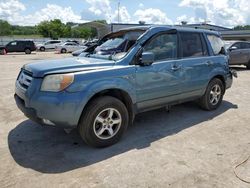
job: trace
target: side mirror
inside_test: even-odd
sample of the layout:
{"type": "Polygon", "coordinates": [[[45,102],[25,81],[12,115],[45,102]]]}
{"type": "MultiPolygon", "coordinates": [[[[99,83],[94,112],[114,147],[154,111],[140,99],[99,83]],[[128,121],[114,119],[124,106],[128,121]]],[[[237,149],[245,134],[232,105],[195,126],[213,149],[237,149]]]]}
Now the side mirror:
{"type": "Polygon", "coordinates": [[[153,52],[143,52],[140,60],[140,64],[143,66],[147,66],[151,65],[154,61],[155,56],[153,52]]]}
{"type": "Polygon", "coordinates": [[[231,51],[239,49],[235,46],[233,46],[228,49],[231,51]]]}

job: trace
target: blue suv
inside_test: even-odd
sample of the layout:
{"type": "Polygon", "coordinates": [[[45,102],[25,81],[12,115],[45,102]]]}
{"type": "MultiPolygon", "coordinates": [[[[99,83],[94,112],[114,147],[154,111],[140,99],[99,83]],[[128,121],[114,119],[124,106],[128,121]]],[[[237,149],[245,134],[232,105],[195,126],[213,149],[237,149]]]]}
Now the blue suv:
{"type": "MultiPolygon", "coordinates": [[[[63,127],[77,127],[82,138],[89,145],[97,147],[106,147],[119,141],[129,125],[133,123],[134,116],[141,112],[193,100],[198,100],[201,107],[206,110],[216,110],[220,105],[227,88],[231,87],[233,74],[228,67],[228,58],[220,35],[216,32],[206,30],[190,29],[178,27],[153,26],[151,27],[139,27],[126,29],[119,33],[123,36],[127,32],[142,32],[127,51],[110,55],[103,55],[93,52],[87,53],[82,57],[45,61],[40,61],[24,65],[21,70],[16,81],[15,94],[16,103],[20,110],[30,119],[41,124],[56,125],[63,127]]],[[[120,37],[118,32],[116,37],[120,37]]]]}

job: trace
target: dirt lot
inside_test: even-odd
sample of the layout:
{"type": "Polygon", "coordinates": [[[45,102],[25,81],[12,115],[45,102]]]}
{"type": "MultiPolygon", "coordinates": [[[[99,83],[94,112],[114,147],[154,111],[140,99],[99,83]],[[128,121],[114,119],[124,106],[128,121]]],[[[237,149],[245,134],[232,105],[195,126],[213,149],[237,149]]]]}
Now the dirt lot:
{"type": "MultiPolygon", "coordinates": [[[[250,185],[239,180],[234,174],[233,167],[250,155],[250,72],[242,68],[237,68],[239,77],[235,80],[232,88],[226,92],[222,105],[218,110],[211,112],[202,111],[193,102],[173,107],[170,114],[163,109],[141,114],[137,116],[134,126],[130,127],[122,141],[111,147],[103,149],[90,148],[83,143],[75,130],[68,135],[61,129],[50,127],[43,127],[28,120],[16,107],[13,97],[15,80],[20,68],[24,63],[40,59],[62,58],[70,55],[62,55],[50,53],[38,53],[30,55],[15,54],[0,56],[0,90],[0,187],[104,187],[209,187],[244,188],[250,185]]],[[[250,160],[236,170],[242,178],[250,180],[250,160]]]]}

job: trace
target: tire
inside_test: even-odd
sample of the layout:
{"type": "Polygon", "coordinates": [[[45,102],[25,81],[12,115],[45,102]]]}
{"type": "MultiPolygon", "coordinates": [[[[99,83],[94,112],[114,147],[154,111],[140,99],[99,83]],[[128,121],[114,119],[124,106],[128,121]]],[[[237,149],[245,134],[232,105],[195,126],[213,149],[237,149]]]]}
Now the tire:
{"type": "Polygon", "coordinates": [[[62,50],[61,48],[61,53],[66,53],[67,51],[67,50],[63,48],[62,50]]]}
{"type": "Polygon", "coordinates": [[[39,51],[40,50],[41,51],[45,51],[45,47],[40,47],[39,51]]]}
{"type": "Polygon", "coordinates": [[[246,66],[247,69],[250,70],[250,60],[246,66]]]}
{"type": "Polygon", "coordinates": [[[25,49],[25,54],[31,54],[31,50],[28,48],[25,49]]]}
{"type": "Polygon", "coordinates": [[[223,99],[223,95],[224,95],[225,88],[222,81],[220,79],[216,78],[212,80],[211,80],[208,85],[205,93],[200,99],[199,103],[202,109],[210,111],[213,110],[217,109],[220,105],[223,99]]]}
{"type": "Polygon", "coordinates": [[[96,99],[90,102],[84,110],[78,126],[78,130],[80,135],[85,142],[89,145],[95,147],[106,147],[114,144],[118,142],[121,138],[125,132],[128,126],[129,120],[128,112],[125,106],[121,101],[116,98],[108,96],[104,96],[96,99]]]}

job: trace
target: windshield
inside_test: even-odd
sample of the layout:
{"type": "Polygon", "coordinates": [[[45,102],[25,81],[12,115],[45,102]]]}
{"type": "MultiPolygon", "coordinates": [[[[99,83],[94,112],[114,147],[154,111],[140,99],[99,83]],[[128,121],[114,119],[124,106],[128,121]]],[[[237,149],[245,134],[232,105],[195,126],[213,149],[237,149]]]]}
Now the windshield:
{"type": "Polygon", "coordinates": [[[113,39],[109,39],[100,46],[100,47],[109,48],[116,48],[122,44],[125,40],[126,39],[120,38],[111,38],[113,39]]]}
{"type": "Polygon", "coordinates": [[[81,56],[89,57],[94,58],[103,59],[116,60],[114,61],[124,58],[135,45],[138,38],[145,33],[146,30],[130,30],[126,31],[120,31],[109,34],[102,39],[101,39],[99,43],[101,45],[97,46],[94,46],[93,50],[86,50],[81,56]]]}

